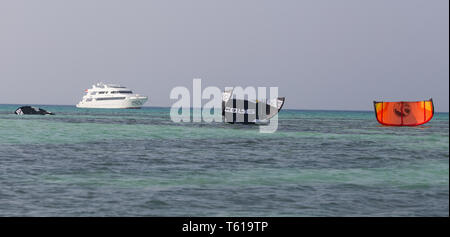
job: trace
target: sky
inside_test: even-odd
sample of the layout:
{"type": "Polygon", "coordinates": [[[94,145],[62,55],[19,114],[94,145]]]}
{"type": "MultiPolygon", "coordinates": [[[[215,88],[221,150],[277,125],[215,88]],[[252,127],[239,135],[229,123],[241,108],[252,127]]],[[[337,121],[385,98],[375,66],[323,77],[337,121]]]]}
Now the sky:
{"type": "Polygon", "coordinates": [[[171,106],[175,101],[169,97],[172,88],[183,85],[192,91],[192,78],[202,78],[202,87],[213,86],[223,88],[229,86],[278,87],[279,95],[286,97],[285,109],[373,110],[373,101],[423,100],[432,97],[437,111],[449,112],[449,0],[441,0],[226,0],[221,1],[201,0],[126,0],[0,0],[0,104],[51,104],[74,105],[80,101],[85,90],[97,82],[123,84],[140,94],[150,96],[146,106],[171,106]]]}

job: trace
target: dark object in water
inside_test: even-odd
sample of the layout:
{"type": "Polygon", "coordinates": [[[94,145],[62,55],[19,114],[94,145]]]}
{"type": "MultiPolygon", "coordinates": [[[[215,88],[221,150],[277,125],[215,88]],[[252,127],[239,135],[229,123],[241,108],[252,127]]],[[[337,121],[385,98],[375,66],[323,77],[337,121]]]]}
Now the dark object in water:
{"type": "Polygon", "coordinates": [[[374,101],[374,105],[375,113],[377,120],[380,124],[390,126],[416,126],[424,124],[430,121],[434,114],[434,110],[433,99],[421,101],[410,101],[388,102],[380,102],[374,101]]]}
{"type": "Polygon", "coordinates": [[[29,106],[23,106],[19,108],[13,113],[20,115],[26,114],[37,115],[54,115],[54,113],[50,112],[40,108],[37,108],[29,106]]]}
{"type": "Polygon", "coordinates": [[[280,97],[270,100],[263,102],[258,100],[254,101],[233,98],[233,90],[229,90],[224,92],[222,96],[222,114],[224,122],[231,123],[256,124],[261,124],[268,123],[270,119],[276,115],[280,111],[283,106],[285,101],[285,97],[280,97]]]}

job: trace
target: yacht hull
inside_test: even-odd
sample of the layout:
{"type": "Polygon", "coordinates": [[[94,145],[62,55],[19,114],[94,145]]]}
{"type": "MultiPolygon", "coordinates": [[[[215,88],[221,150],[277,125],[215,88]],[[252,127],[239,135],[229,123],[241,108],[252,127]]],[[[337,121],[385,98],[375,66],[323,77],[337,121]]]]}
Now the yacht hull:
{"type": "Polygon", "coordinates": [[[110,101],[106,100],[100,101],[94,100],[87,102],[83,101],[77,104],[76,107],[79,108],[95,108],[116,109],[138,109],[142,107],[145,102],[147,102],[148,98],[146,97],[128,97],[124,99],[119,101],[113,100],[115,101],[110,101]]]}

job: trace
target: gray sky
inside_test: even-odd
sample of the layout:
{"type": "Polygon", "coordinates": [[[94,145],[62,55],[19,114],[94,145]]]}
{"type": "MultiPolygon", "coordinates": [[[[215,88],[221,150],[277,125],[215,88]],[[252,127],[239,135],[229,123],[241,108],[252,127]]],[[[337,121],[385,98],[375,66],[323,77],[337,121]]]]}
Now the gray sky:
{"type": "Polygon", "coordinates": [[[192,89],[192,78],[202,78],[203,86],[279,86],[279,95],[286,96],[286,108],[307,109],[328,109],[373,110],[372,100],[421,100],[433,97],[437,111],[449,111],[449,0],[284,0],[280,1],[246,0],[211,1],[207,0],[176,1],[168,0],[155,1],[145,0],[75,0],[71,1],[53,0],[0,0],[0,104],[76,104],[84,94],[84,90],[99,81],[123,84],[151,98],[145,106],[170,106],[169,92],[175,86],[185,86],[192,89]]]}

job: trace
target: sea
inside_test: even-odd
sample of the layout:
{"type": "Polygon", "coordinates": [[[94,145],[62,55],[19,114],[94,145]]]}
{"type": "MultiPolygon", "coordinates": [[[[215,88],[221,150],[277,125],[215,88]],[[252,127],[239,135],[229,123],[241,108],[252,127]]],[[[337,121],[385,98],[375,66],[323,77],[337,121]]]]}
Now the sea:
{"type": "Polygon", "coordinates": [[[52,116],[12,114],[19,105],[0,105],[0,216],[199,216],[251,217],[354,216],[449,216],[449,113],[436,113],[430,123],[415,127],[389,127],[378,124],[373,111],[344,111],[282,110],[278,118],[278,130],[273,133],[260,133],[259,125],[241,125],[218,122],[208,123],[175,123],[170,119],[169,108],[146,107],[132,110],[96,109],[79,109],[74,106],[36,105],[57,114],[52,116]]]}

